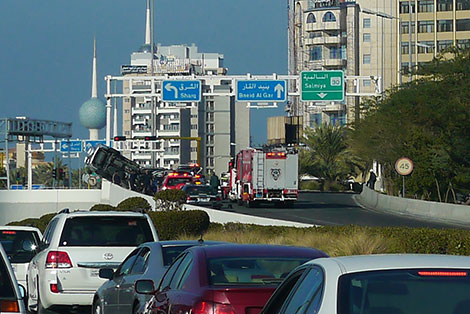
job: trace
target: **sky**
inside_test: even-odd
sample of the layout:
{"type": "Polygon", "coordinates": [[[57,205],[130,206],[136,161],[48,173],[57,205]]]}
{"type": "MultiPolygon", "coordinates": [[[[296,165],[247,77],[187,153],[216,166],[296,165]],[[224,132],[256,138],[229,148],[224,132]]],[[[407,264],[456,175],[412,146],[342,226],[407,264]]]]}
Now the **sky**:
{"type": "MultiPolygon", "coordinates": [[[[88,138],[88,130],[81,126],[78,116],[79,108],[91,95],[91,81],[93,36],[97,37],[98,61],[98,95],[104,101],[105,75],[119,75],[120,64],[130,64],[130,54],[144,43],[146,0],[85,0],[75,1],[53,0],[0,0],[0,118],[12,118],[19,116],[73,123],[73,138],[88,138]]],[[[287,74],[287,0],[155,0],[155,42],[164,45],[196,43],[200,52],[211,52],[224,54],[224,66],[229,68],[228,74],[287,74]]],[[[284,104],[280,104],[278,109],[251,109],[251,127],[252,143],[256,145],[266,143],[267,117],[285,115],[284,104]]],[[[104,128],[100,134],[104,138],[104,128]]]]}

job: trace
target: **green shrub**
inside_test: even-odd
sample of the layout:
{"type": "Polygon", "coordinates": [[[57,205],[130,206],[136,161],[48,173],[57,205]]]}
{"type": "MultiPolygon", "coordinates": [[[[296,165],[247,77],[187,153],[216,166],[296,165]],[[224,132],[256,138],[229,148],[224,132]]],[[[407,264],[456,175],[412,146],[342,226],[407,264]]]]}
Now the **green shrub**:
{"type": "Polygon", "coordinates": [[[304,181],[300,182],[300,190],[317,190],[317,191],[321,190],[321,188],[322,184],[320,182],[313,180],[311,181],[304,181]]]}
{"type": "Polygon", "coordinates": [[[46,214],[42,216],[39,218],[28,218],[21,221],[17,221],[9,223],[6,225],[15,226],[29,226],[38,228],[43,234],[47,226],[50,221],[56,214],[57,213],[49,213],[51,214],[46,214]]]}
{"type": "Polygon", "coordinates": [[[113,211],[118,210],[117,208],[109,204],[94,204],[90,209],[90,211],[113,211]]]}
{"type": "Polygon", "coordinates": [[[143,211],[147,211],[152,209],[152,208],[148,201],[145,199],[141,197],[132,197],[124,200],[117,205],[117,210],[130,211],[137,211],[139,212],[143,210],[143,211]]]}
{"type": "Polygon", "coordinates": [[[187,195],[184,191],[177,189],[167,189],[159,192],[155,194],[154,198],[156,202],[156,208],[161,211],[176,210],[181,209],[181,204],[185,203],[187,195]]]}
{"type": "Polygon", "coordinates": [[[150,212],[148,213],[155,225],[160,240],[168,240],[177,239],[179,235],[185,234],[195,236],[200,236],[208,230],[210,222],[208,214],[204,211],[200,210],[189,210],[187,211],[164,211],[150,212]]]}

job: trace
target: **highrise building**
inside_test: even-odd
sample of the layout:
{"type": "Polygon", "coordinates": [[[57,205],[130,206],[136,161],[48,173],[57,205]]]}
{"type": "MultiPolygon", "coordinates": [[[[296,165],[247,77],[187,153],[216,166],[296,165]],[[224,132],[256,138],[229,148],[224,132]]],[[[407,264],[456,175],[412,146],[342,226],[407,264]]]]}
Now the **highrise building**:
{"type": "MultiPolygon", "coordinates": [[[[136,147],[126,155],[143,166],[172,168],[180,164],[198,161],[198,152],[201,164],[205,170],[213,170],[218,174],[227,170],[228,163],[236,150],[249,146],[250,129],[249,124],[249,110],[244,106],[235,106],[234,96],[230,96],[232,80],[222,78],[228,71],[223,66],[223,55],[216,53],[200,53],[196,45],[172,45],[168,46],[156,45],[152,50],[149,7],[147,7],[147,17],[145,43],[137,52],[132,53],[130,66],[122,66],[121,71],[124,76],[134,76],[131,87],[128,81],[123,81],[123,91],[134,95],[123,99],[122,135],[130,139],[141,139],[147,136],[174,137],[174,139],[161,141],[160,152],[149,152],[136,147]],[[138,80],[139,76],[153,75],[164,76],[206,76],[202,82],[203,93],[210,92],[215,95],[204,95],[201,101],[189,109],[186,104],[163,102],[161,96],[153,97],[145,96],[153,90],[149,80],[138,80]],[[200,146],[195,140],[175,139],[178,137],[201,137],[200,146]]],[[[154,88],[157,93],[162,92],[161,80],[154,88]]],[[[145,148],[149,143],[142,143],[140,148],[145,148]]]]}
{"type": "MultiPolygon", "coordinates": [[[[398,37],[396,31],[398,27],[397,5],[396,1],[384,0],[361,0],[355,1],[333,0],[289,0],[289,74],[298,74],[303,71],[316,70],[343,70],[346,76],[359,76],[363,78],[355,82],[361,86],[354,86],[353,80],[347,81],[347,91],[353,90],[370,93],[388,88],[398,83],[399,75],[399,57],[396,49],[398,37]]],[[[347,96],[344,101],[316,102],[302,102],[297,98],[291,99],[290,110],[290,116],[303,116],[304,127],[313,127],[318,124],[323,123],[345,124],[354,120],[359,111],[358,106],[361,99],[356,96],[347,96]]]]}

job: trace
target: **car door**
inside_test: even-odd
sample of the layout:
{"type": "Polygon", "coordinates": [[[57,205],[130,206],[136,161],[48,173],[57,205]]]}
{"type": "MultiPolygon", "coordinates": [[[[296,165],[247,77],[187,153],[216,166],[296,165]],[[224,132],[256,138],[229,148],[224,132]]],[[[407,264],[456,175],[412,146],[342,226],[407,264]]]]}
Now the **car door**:
{"type": "Polygon", "coordinates": [[[186,254],[182,254],[174,261],[163,276],[158,287],[155,300],[153,313],[164,314],[168,314],[170,309],[170,302],[168,297],[168,293],[170,290],[170,284],[174,276],[186,254]]]}
{"type": "Polygon", "coordinates": [[[321,306],[321,302],[323,294],[324,278],[324,272],[320,267],[312,266],[296,285],[291,292],[281,309],[280,313],[285,314],[293,313],[300,314],[306,313],[310,314],[314,314],[318,313],[321,306]]]}
{"type": "Polygon", "coordinates": [[[167,296],[169,304],[169,314],[184,313],[189,313],[193,305],[185,297],[186,295],[184,291],[182,291],[182,287],[192,268],[193,260],[193,256],[191,252],[188,252],[184,257],[174,275],[170,283],[169,288],[167,292],[167,296]]]}
{"type": "Polygon", "coordinates": [[[150,248],[146,247],[142,247],[140,251],[136,255],[135,261],[129,274],[122,277],[120,285],[118,289],[119,297],[118,296],[119,302],[118,309],[119,313],[133,313],[133,308],[135,297],[135,288],[134,290],[135,283],[142,275],[146,269],[148,260],[150,255],[150,248]]]}
{"type": "Polygon", "coordinates": [[[103,301],[104,301],[102,305],[105,312],[116,312],[120,309],[118,308],[119,302],[119,290],[123,280],[126,275],[129,274],[141,248],[137,248],[132,251],[120,265],[114,274],[112,279],[105,283],[105,287],[102,292],[103,294],[103,301]]]}

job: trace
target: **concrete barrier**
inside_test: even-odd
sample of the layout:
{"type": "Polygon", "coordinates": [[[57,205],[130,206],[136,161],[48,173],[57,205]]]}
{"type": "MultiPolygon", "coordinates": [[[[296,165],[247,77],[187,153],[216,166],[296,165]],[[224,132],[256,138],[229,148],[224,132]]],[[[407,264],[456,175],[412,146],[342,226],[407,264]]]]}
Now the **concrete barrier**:
{"type": "Polygon", "coordinates": [[[57,212],[62,209],[67,208],[71,210],[87,210],[97,203],[108,204],[115,206],[127,198],[137,196],[145,198],[151,205],[154,209],[155,203],[152,197],[145,195],[119,187],[107,181],[103,181],[102,189],[93,189],[89,190],[83,189],[45,190],[34,190],[30,191],[26,190],[0,190],[0,225],[4,225],[13,221],[19,221],[28,218],[38,218],[45,214],[57,212]]]}
{"type": "Polygon", "coordinates": [[[390,196],[381,194],[365,186],[364,186],[361,194],[356,196],[355,198],[358,203],[365,207],[385,212],[389,212],[408,215],[414,217],[430,221],[441,222],[447,222],[457,224],[465,224],[470,223],[470,206],[426,201],[390,196]]]}

